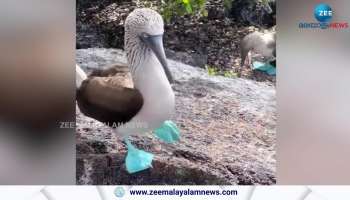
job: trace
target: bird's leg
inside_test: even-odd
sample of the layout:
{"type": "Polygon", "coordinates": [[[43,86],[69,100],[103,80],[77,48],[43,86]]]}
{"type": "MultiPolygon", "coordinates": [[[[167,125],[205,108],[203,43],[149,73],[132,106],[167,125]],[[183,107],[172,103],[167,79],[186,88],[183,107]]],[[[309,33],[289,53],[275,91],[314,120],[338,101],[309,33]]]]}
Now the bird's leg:
{"type": "Polygon", "coordinates": [[[132,145],[128,137],[125,137],[124,141],[125,141],[128,150],[127,155],[125,160],[126,168],[129,173],[135,173],[149,168],[152,167],[153,154],[141,150],[132,145]]]}
{"type": "Polygon", "coordinates": [[[242,41],[241,48],[241,67],[245,67],[244,66],[246,63],[246,58],[249,51],[250,50],[246,49],[247,48],[243,45],[245,45],[242,41]]]}
{"type": "Polygon", "coordinates": [[[252,55],[251,51],[249,51],[247,57],[247,64],[250,68],[252,64],[252,55]]]}
{"type": "Polygon", "coordinates": [[[154,131],[157,137],[161,140],[167,143],[173,143],[177,142],[180,138],[180,132],[175,123],[169,120],[166,120],[159,128],[154,131]]]}

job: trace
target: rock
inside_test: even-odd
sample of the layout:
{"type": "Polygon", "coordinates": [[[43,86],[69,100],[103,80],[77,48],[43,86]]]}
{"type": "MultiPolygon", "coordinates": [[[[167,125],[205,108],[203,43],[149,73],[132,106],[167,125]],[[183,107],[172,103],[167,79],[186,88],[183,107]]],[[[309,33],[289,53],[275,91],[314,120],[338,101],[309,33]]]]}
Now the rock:
{"type": "Polygon", "coordinates": [[[193,66],[197,66],[204,69],[207,63],[208,57],[206,54],[198,54],[192,53],[192,54],[185,52],[176,52],[172,50],[166,49],[166,52],[167,58],[174,60],[193,66]]]}
{"type": "Polygon", "coordinates": [[[237,20],[242,21],[255,26],[268,28],[274,26],[276,23],[276,0],[267,0],[267,4],[265,1],[257,0],[231,0],[232,4],[230,12],[231,17],[235,18],[237,20]]]}
{"type": "Polygon", "coordinates": [[[208,14],[208,19],[211,20],[221,20],[225,18],[226,16],[224,4],[222,0],[209,0],[206,7],[208,14]]]}
{"type": "Polygon", "coordinates": [[[124,21],[129,13],[136,8],[136,3],[132,0],[78,0],[77,3],[77,45],[76,43],[77,48],[104,47],[117,47],[121,48],[124,44],[123,37],[124,39],[124,21]]]}
{"type": "MultiPolygon", "coordinates": [[[[132,184],[247,184],[276,184],[276,107],[275,88],[272,84],[237,78],[227,78],[219,76],[209,76],[205,70],[169,60],[169,66],[176,80],[173,88],[176,95],[176,112],[171,119],[177,124],[181,131],[181,138],[179,142],[171,145],[162,143],[151,133],[131,138],[132,142],[138,147],[155,154],[153,168],[131,175],[126,172],[124,162],[126,150],[123,142],[111,129],[96,121],[83,115],[77,110],[77,175],[77,184],[132,184]],[[89,129],[83,128],[89,125],[89,129]]],[[[114,63],[126,63],[124,51],[115,49],[81,49],[76,51],[76,61],[88,72],[95,68],[114,63]]]]}

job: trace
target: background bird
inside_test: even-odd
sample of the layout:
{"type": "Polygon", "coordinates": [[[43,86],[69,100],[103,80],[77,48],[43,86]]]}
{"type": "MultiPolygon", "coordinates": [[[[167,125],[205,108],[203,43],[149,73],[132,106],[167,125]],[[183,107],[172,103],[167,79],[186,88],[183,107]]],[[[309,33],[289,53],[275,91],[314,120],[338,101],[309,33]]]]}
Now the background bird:
{"type": "Polygon", "coordinates": [[[164,26],[162,17],[155,11],[145,8],[141,9],[136,9],[130,13],[125,22],[125,48],[129,67],[115,66],[106,70],[100,70],[94,71],[88,78],[80,67],[76,65],[77,83],[77,99],[78,105],[82,113],[114,127],[116,125],[115,132],[125,138],[128,148],[128,153],[126,159],[126,164],[127,170],[131,173],[143,170],[150,167],[153,158],[153,154],[136,149],[127,139],[129,135],[135,134],[145,133],[156,129],[156,135],[174,136],[177,140],[178,131],[175,125],[167,120],[169,119],[174,110],[175,102],[175,96],[170,84],[173,82],[173,78],[169,70],[163,46],[163,40],[164,26]]]}
{"type": "MultiPolygon", "coordinates": [[[[240,44],[241,54],[241,66],[243,67],[248,56],[248,63],[250,66],[251,62],[251,59],[249,55],[248,55],[250,51],[252,51],[263,56],[266,61],[269,62],[275,62],[276,54],[276,33],[275,28],[273,28],[269,31],[267,31],[263,33],[257,31],[249,34],[245,36],[242,40],[240,44]]],[[[273,65],[276,66],[276,64],[273,65]]]]}

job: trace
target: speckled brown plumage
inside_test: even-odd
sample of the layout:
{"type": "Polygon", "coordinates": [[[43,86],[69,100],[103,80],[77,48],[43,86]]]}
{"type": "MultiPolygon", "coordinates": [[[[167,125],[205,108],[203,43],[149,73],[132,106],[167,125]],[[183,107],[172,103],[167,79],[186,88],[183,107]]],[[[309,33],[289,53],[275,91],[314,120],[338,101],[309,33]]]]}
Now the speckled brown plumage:
{"type": "Polygon", "coordinates": [[[131,119],[141,108],[143,104],[143,97],[137,89],[133,88],[133,84],[131,79],[130,74],[125,66],[118,66],[116,65],[105,70],[94,70],[88,79],[84,80],[81,86],[77,91],[77,97],[76,97],[78,105],[82,113],[99,121],[112,126],[123,124],[131,119]]]}

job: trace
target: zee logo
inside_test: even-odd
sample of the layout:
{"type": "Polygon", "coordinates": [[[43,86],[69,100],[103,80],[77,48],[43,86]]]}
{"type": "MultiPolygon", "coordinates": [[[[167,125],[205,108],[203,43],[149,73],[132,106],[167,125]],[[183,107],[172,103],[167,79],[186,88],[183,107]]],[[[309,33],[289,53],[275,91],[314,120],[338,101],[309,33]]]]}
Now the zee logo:
{"type": "Polygon", "coordinates": [[[329,22],[331,21],[333,14],[332,8],[327,4],[323,3],[322,3],[320,4],[319,4],[315,7],[314,12],[315,17],[318,21],[322,23],[329,22]]]}
{"type": "Polygon", "coordinates": [[[327,10],[329,11],[325,10],[324,11],[320,10],[319,12],[319,16],[323,17],[324,16],[332,16],[332,10],[327,10]]]}

